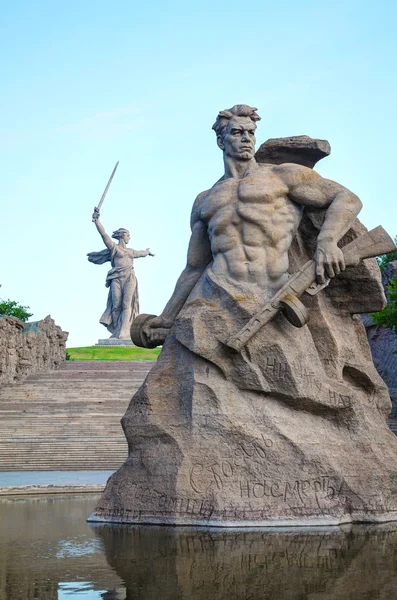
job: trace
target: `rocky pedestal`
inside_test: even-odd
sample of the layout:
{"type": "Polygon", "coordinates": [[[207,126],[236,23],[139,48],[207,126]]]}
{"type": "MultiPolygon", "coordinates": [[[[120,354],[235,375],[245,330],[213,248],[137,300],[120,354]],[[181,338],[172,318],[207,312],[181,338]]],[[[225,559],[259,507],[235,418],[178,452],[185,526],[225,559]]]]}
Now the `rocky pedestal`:
{"type": "MultiPolygon", "coordinates": [[[[388,390],[375,368],[359,313],[381,310],[386,303],[376,259],[365,260],[341,273],[316,295],[303,294],[299,305],[293,295],[284,298],[284,304],[300,315],[298,328],[281,311],[237,352],[227,342],[253,318],[264,303],[262,288],[246,279],[231,276],[225,262],[213,261],[205,269],[176,317],[158,360],[142,387],[134,396],[121,422],[129,445],[129,458],[110,479],[90,521],[215,526],[303,526],[337,524],[356,521],[377,522],[397,520],[397,439],[385,425],[390,406],[388,390]]],[[[256,219],[259,233],[262,218],[270,218],[263,207],[271,201],[270,192],[281,172],[267,164],[290,160],[306,166],[288,169],[288,175],[303,172],[303,179],[311,178],[309,167],[322,155],[329,153],[329,145],[309,138],[291,138],[261,147],[247,183],[239,199],[240,212],[236,211],[236,223],[246,215],[246,201],[270,189],[257,214],[253,208],[247,213],[250,223],[256,219]],[[309,147],[299,163],[299,143],[309,147]]],[[[307,206],[287,255],[290,275],[296,273],[315,256],[317,235],[323,226],[326,210],[307,206]]],[[[280,201],[271,208],[272,230],[280,233],[296,207],[280,201]]],[[[367,231],[357,219],[340,241],[341,248],[367,231]]],[[[214,212],[225,197],[221,195],[203,207],[201,215],[214,212]]],[[[230,247],[238,243],[237,233],[230,247]]],[[[224,195],[230,188],[222,187],[224,195]]]]}
{"type": "MultiPolygon", "coordinates": [[[[384,423],[390,407],[388,394],[374,373],[369,356],[361,365],[345,365],[342,377],[333,376],[309,352],[302,361],[296,348],[285,352],[276,344],[265,354],[259,370],[238,382],[225,379],[220,367],[192,353],[174,337],[170,336],[156,365],[140,391],[135,395],[123,420],[123,427],[129,443],[129,459],[111,478],[91,520],[126,522],[232,526],[337,524],[350,521],[381,521],[397,519],[397,440],[384,423]],[[257,377],[265,377],[271,390],[263,395],[257,377]]],[[[365,343],[365,333],[360,323],[352,321],[349,333],[355,333],[355,342],[365,343]]],[[[289,335],[291,346],[295,346],[293,332],[288,324],[277,323],[289,335]]]]}

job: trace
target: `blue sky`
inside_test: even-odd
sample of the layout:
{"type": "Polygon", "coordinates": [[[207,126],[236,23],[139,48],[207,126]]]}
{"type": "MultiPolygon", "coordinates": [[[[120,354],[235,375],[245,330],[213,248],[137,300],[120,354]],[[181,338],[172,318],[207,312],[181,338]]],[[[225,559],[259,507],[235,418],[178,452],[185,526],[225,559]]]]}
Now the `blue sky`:
{"type": "Polygon", "coordinates": [[[333,154],[317,166],[319,172],[355,191],[365,204],[360,218],[369,229],[381,223],[393,236],[397,234],[397,217],[394,183],[397,132],[396,117],[397,96],[395,23],[397,10],[393,1],[273,2],[171,2],[91,1],[23,2],[17,0],[2,8],[0,45],[2,86],[0,120],[2,178],[0,295],[30,306],[36,320],[50,314],[70,334],[69,345],[90,345],[109,334],[98,322],[106,303],[105,279],[108,265],[98,266],[88,263],[85,253],[103,248],[91,219],[93,207],[97,204],[116,160],[121,162],[101,213],[102,221],[109,233],[119,227],[130,228],[134,249],[151,247],[156,257],[136,260],[142,312],[160,313],[185,263],[191,205],[199,192],[211,186],[222,173],[222,157],[211,128],[218,111],[240,102],[257,106],[262,119],[257,130],[258,144],[271,137],[305,134],[330,140],[333,154]]]}

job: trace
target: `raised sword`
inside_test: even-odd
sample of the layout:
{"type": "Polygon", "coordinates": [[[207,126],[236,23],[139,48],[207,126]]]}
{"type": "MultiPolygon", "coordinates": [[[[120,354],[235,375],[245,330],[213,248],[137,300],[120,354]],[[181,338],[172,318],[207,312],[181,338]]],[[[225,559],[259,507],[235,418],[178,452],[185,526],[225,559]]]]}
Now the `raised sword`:
{"type": "MultiPolygon", "coordinates": [[[[120,161],[117,161],[106,186],[99,203],[97,207],[95,207],[94,211],[94,215],[97,211],[99,213],[101,207],[103,203],[111,183],[118,166],[119,162],[120,161]]],[[[92,221],[94,222],[95,220],[93,217],[92,221]]]]}

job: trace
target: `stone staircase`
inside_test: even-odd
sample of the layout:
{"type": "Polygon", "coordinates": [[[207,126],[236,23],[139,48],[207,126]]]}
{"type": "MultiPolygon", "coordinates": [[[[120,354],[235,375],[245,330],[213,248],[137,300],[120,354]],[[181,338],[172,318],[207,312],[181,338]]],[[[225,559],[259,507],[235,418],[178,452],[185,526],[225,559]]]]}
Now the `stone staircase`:
{"type": "Polygon", "coordinates": [[[154,362],[120,361],[66,361],[59,370],[31,375],[21,383],[7,385],[0,388],[0,472],[11,471],[46,471],[111,470],[120,467],[129,453],[120,422],[133,394],[143,382],[154,362]]]}

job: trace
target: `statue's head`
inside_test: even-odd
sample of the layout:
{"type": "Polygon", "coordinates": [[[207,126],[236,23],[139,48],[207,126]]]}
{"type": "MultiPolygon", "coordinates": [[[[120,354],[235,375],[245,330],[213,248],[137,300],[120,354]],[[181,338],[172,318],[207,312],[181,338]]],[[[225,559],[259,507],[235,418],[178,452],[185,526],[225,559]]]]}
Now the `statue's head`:
{"type": "Polygon", "coordinates": [[[215,131],[218,145],[226,155],[239,160],[249,160],[253,158],[255,151],[255,139],[256,121],[260,120],[260,116],[256,112],[256,108],[241,104],[219,112],[216,121],[212,127],[215,131]]]}
{"type": "Polygon", "coordinates": [[[119,228],[119,229],[113,232],[112,237],[117,240],[123,240],[127,245],[130,240],[130,234],[128,230],[123,228],[119,228]]]}

